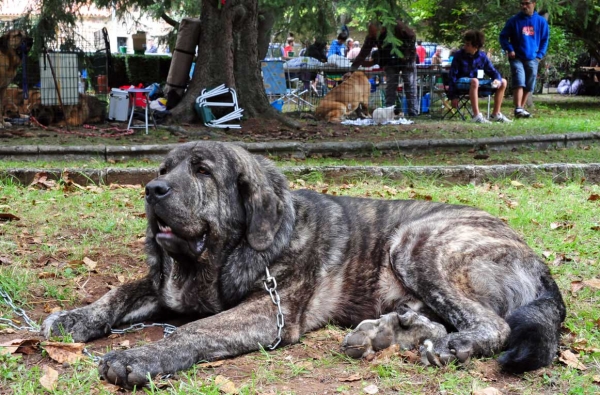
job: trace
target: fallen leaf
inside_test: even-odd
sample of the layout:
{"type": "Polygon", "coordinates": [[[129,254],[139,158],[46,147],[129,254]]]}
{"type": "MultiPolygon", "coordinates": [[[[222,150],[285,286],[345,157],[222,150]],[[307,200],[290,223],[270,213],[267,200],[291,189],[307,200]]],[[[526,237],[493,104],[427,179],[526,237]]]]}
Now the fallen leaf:
{"type": "Polygon", "coordinates": [[[587,370],[587,367],[584,365],[579,361],[577,356],[569,350],[565,350],[560,353],[559,357],[559,361],[563,362],[566,365],[579,370],[587,370]]]}
{"type": "Polygon", "coordinates": [[[496,388],[492,387],[486,387],[488,388],[473,391],[472,395],[502,395],[502,392],[496,388]]]}
{"type": "Polygon", "coordinates": [[[12,220],[19,221],[20,219],[20,218],[10,213],[0,213],[0,221],[14,221],[12,220]]]}
{"type": "Polygon", "coordinates": [[[25,340],[26,339],[14,339],[9,341],[1,343],[0,344],[0,355],[11,354],[15,353],[18,348],[25,340]]]}
{"type": "Polygon", "coordinates": [[[378,361],[381,360],[388,360],[392,357],[398,354],[400,350],[400,346],[397,344],[392,344],[391,346],[386,348],[387,349],[381,350],[378,354],[377,352],[376,358],[378,361]]]}
{"type": "Polygon", "coordinates": [[[224,362],[223,360],[218,360],[220,361],[208,362],[199,364],[197,365],[203,368],[212,368],[221,366],[225,363],[224,362]]]}
{"type": "Polygon", "coordinates": [[[115,385],[112,384],[105,381],[101,381],[100,383],[103,389],[111,393],[119,393],[121,389],[119,386],[115,385]]]}
{"type": "Polygon", "coordinates": [[[225,377],[221,375],[219,375],[215,377],[214,382],[219,388],[220,391],[229,394],[236,394],[240,391],[235,387],[235,385],[232,381],[225,377]]]}
{"type": "Polygon", "coordinates": [[[588,201],[595,201],[600,199],[600,195],[598,194],[592,194],[588,197],[588,201]]]}
{"type": "Polygon", "coordinates": [[[375,394],[379,392],[379,390],[377,386],[373,384],[372,384],[363,388],[363,391],[368,394],[375,394]]]}
{"type": "Polygon", "coordinates": [[[596,289],[600,289],[600,279],[595,278],[593,279],[583,281],[583,284],[586,286],[596,289]]]}
{"type": "Polygon", "coordinates": [[[513,180],[512,182],[511,180],[511,185],[517,188],[520,188],[524,186],[524,184],[523,184],[518,181],[513,180]]]}
{"type": "Polygon", "coordinates": [[[576,293],[583,288],[584,288],[584,285],[582,281],[574,281],[572,282],[571,283],[571,291],[574,295],[576,293]]]}
{"type": "Polygon", "coordinates": [[[72,343],[50,342],[44,342],[40,344],[48,354],[50,358],[60,363],[72,363],[77,361],[83,357],[82,351],[86,344],[83,343],[72,343]]]}
{"type": "Polygon", "coordinates": [[[124,283],[125,281],[125,277],[122,275],[118,275],[117,278],[120,283],[124,283]]]}
{"type": "Polygon", "coordinates": [[[44,374],[39,380],[40,384],[45,388],[50,391],[52,391],[56,388],[58,376],[58,372],[47,365],[42,367],[44,374]]]}
{"type": "Polygon", "coordinates": [[[422,360],[421,359],[418,353],[414,351],[408,350],[404,350],[406,351],[401,351],[399,355],[405,360],[410,363],[416,364],[420,362],[422,360]]]}
{"type": "Polygon", "coordinates": [[[595,375],[597,376],[593,376],[592,381],[597,384],[600,384],[600,375],[595,375]]]}
{"type": "Polygon", "coordinates": [[[358,374],[353,374],[353,375],[346,377],[337,379],[341,382],[352,382],[359,381],[362,379],[360,375],[358,374]]]}
{"type": "Polygon", "coordinates": [[[85,265],[89,270],[93,270],[96,268],[97,264],[96,262],[87,257],[83,257],[83,262],[85,265]]]}

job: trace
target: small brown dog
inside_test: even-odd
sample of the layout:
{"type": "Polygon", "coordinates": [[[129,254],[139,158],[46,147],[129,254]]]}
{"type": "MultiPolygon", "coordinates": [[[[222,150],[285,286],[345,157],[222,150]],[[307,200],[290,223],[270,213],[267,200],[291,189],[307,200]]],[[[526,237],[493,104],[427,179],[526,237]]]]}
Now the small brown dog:
{"type": "Polygon", "coordinates": [[[357,110],[360,107],[364,116],[369,117],[368,103],[371,85],[367,77],[364,72],[356,71],[347,79],[333,89],[322,99],[317,108],[315,114],[317,119],[326,120],[329,122],[340,122],[344,120],[347,114],[357,110]]]}
{"type": "Polygon", "coordinates": [[[3,121],[4,112],[2,108],[4,95],[6,90],[16,75],[18,67],[21,63],[22,59],[23,51],[28,51],[33,43],[32,38],[28,37],[24,31],[20,30],[11,30],[0,37],[0,129],[6,126],[11,126],[3,121]]]}

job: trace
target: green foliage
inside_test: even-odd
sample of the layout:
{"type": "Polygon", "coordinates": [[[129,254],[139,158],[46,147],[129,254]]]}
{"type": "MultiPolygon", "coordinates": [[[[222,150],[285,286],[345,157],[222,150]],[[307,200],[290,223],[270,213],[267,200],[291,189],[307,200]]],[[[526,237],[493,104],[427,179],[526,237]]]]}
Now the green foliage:
{"type": "Polygon", "coordinates": [[[166,80],[171,59],[169,56],[141,55],[125,55],[126,74],[128,79],[127,84],[131,84],[136,85],[141,83],[145,86],[155,82],[164,83],[166,80]]]}

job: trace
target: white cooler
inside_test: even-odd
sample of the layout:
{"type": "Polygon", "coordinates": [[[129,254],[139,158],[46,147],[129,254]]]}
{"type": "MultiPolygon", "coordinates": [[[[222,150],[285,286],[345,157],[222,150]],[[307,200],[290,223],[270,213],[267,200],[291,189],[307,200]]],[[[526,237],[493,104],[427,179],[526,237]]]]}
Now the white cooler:
{"type": "Polygon", "coordinates": [[[109,120],[114,121],[127,121],[129,114],[129,95],[127,91],[115,88],[112,88],[111,90],[109,102],[109,112],[108,116],[109,120]]]}

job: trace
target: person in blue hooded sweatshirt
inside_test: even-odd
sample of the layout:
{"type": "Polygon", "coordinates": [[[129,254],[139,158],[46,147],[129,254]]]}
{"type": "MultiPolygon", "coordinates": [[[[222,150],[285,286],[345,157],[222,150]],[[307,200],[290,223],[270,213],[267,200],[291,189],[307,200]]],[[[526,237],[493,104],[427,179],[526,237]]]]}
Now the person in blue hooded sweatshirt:
{"type": "Polygon", "coordinates": [[[521,11],[507,21],[499,37],[501,46],[508,56],[512,74],[513,98],[515,107],[514,114],[515,118],[527,118],[532,115],[523,108],[529,95],[534,91],[539,61],[546,55],[549,39],[549,29],[547,21],[535,11],[536,1],[530,1],[520,0],[521,11]]]}

